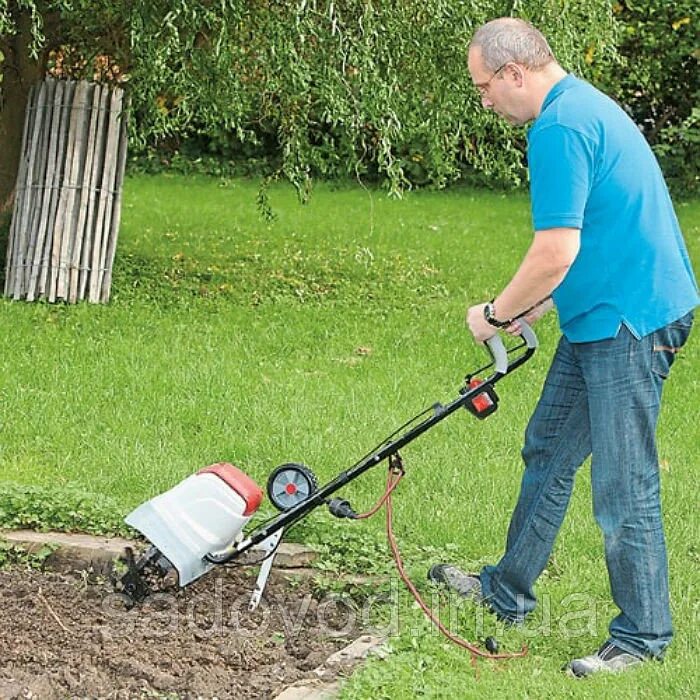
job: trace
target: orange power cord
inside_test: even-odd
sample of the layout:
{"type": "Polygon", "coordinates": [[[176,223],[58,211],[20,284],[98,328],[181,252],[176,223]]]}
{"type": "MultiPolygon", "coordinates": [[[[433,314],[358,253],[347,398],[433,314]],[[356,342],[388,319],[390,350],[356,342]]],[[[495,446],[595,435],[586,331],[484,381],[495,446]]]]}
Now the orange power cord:
{"type": "Polygon", "coordinates": [[[390,460],[385,492],[375,506],[370,511],[356,515],[357,520],[371,517],[384,505],[386,505],[386,533],[399,575],[420,608],[445,637],[460,647],[466,649],[471,655],[472,662],[475,662],[477,657],[498,660],[520,658],[527,654],[527,646],[523,646],[519,652],[499,653],[493,653],[483,650],[477,646],[450,632],[423,600],[415,586],[409,578],[405,571],[401,555],[393,532],[392,521],[392,506],[391,495],[405,474],[399,456],[395,455],[390,460]]]}

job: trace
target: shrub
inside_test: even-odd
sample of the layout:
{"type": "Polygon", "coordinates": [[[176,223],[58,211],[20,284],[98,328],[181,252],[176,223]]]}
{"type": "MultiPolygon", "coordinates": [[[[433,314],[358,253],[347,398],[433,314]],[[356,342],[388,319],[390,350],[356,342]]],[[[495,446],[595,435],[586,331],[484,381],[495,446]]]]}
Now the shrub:
{"type": "Polygon", "coordinates": [[[620,0],[613,5],[614,15],[621,29],[620,41],[618,46],[620,65],[601,76],[602,84],[624,107],[639,126],[659,157],[662,168],[675,186],[686,191],[700,191],[697,169],[700,136],[698,114],[700,103],[700,47],[698,43],[698,23],[700,19],[700,7],[695,0],[681,0],[671,3],[661,0],[620,0]]]}

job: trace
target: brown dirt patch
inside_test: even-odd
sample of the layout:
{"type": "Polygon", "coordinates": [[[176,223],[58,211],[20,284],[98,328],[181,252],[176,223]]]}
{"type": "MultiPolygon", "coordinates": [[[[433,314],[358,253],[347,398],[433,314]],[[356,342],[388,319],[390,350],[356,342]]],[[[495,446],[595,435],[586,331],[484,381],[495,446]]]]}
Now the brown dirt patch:
{"type": "Polygon", "coordinates": [[[307,676],[333,652],[359,635],[357,620],[347,602],[333,597],[319,600],[312,595],[308,581],[292,586],[282,577],[271,580],[260,608],[251,614],[247,608],[253,583],[250,572],[229,569],[210,573],[186,589],[158,593],[141,606],[126,611],[122,599],[107,582],[88,583],[84,577],[24,570],[0,570],[0,698],[64,699],[69,698],[180,698],[254,699],[274,697],[284,687],[307,676]]]}

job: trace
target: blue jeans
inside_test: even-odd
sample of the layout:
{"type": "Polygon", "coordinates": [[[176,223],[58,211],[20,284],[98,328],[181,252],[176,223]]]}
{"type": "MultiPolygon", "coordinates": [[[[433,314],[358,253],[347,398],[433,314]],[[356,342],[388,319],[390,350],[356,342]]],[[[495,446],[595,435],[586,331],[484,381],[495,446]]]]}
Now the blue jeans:
{"type": "Polygon", "coordinates": [[[490,607],[503,619],[520,622],[537,604],[532,586],[546,565],[569,503],[577,468],[592,454],[591,473],[594,516],[604,535],[606,561],[613,599],[621,613],[609,624],[610,640],[627,652],[644,657],[661,657],[673,634],[670,614],[667,557],[661,514],[658,459],[655,438],[662,388],[678,349],[683,346],[689,335],[693,317],[691,313],[638,341],[624,325],[614,339],[575,344],[561,338],[537,406],[526,431],[523,455],[525,466],[519,497],[508,531],[505,554],[496,566],[487,566],[481,571],[482,589],[490,607]]]}

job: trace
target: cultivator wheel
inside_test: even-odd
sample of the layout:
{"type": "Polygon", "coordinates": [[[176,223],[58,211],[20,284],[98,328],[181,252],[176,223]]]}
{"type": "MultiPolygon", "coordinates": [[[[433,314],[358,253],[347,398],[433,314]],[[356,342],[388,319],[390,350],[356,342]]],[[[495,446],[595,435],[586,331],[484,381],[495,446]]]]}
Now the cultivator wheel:
{"type": "Polygon", "coordinates": [[[287,463],[276,468],[270,475],[267,482],[267,493],[270,500],[279,511],[288,511],[311,496],[318,488],[316,477],[310,469],[303,464],[287,463]]]}

